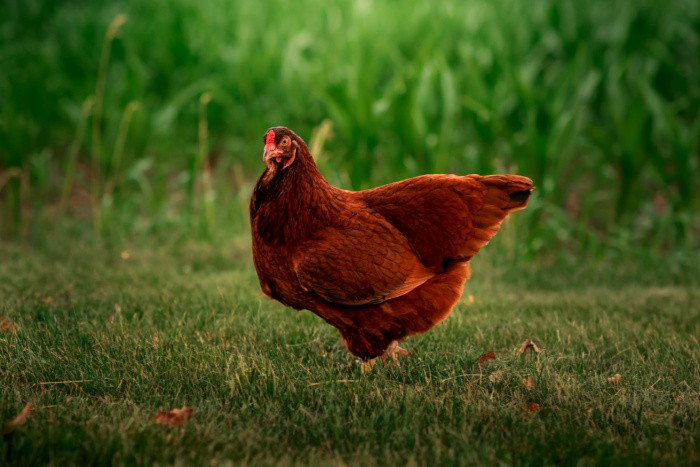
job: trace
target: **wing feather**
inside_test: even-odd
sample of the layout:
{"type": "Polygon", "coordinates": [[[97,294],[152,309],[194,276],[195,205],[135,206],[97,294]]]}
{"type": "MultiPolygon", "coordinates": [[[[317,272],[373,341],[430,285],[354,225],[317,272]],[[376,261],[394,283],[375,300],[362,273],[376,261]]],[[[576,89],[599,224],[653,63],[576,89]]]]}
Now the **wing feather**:
{"type": "Polygon", "coordinates": [[[326,228],[313,238],[301,244],[294,257],[295,272],[302,287],[333,303],[347,305],[376,304],[406,294],[431,278],[435,273],[424,266],[412,250],[406,238],[380,216],[368,210],[353,217],[343,225],[326,228]]]}

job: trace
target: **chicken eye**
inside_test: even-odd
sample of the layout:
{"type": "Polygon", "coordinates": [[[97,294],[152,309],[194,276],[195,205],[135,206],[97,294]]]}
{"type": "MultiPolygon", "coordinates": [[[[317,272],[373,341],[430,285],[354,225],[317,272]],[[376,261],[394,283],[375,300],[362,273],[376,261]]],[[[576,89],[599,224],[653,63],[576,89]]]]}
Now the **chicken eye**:
{"type": "Polygon", "coordinates": [[[290,141],[289,137],[285,137],[281,140],[280,145],[284,147],[285,147],[289,145],[290,141]]]}

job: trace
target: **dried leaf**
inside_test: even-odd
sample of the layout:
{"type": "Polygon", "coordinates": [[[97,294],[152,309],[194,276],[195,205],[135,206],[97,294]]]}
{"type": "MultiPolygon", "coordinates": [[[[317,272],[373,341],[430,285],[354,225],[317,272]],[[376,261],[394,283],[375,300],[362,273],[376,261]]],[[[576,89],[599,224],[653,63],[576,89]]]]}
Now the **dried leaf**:
{"type": "Polygon", "coordinates": [[[522,381],[523,384],[527,390],[530,390],[534,388],[534,380],[533,376],[529,376],[528,378],[523,378],[522,381]]]}
{"type": "Polygon", "coordinates": [[[17,428],[25,423],[30,412],[32,408],[32,404],[28,403],[17,416],[13,419],[5,423],[3,431],[3,435],[7,435],[14,431],[17,428]]]}
{"type": "Polygon", "coordinates": [[[495,359],[496,358],[495,354],[491,351],[488,351],[483,354],[479,357],[478,364],[480,365],[487,361],[491,359],[495,359]]]}
{"type": "Polygon", "coordinates": [[[129,260],[130,256],[130,252],[127,250],[123,250],[120,254],[120,258],[124,261],[125,261],[129,260]]]}
{"type": "Polygon", "coordinates": [[[503,371],[504,370],[500,369],[489,375],[489,381],[494,384],[500,382],[503,378],[503,371]]]}
{"type": "Polygon", "coordinates": [[[619,385],[621,382],[622,378],[621,374],[618,373],[611,377],[609,377],[607,378],[608,382],[612,383],[614,385],[619,385]]]}
{"type": "Polygon", "coordinates": [[[539,347],[529,338],[525,340],[520,349],[520,353],[522,354],[529,348],[530,348],[537,354],[541,353],[539,347]]]}
{"type": "Polygon", "coordinates": [[[16,333],[16,329],[14,324],[3,319],[0,323],[0,331],[5,332],[7,332],[16,333]]]}
{"type": "Polygon", "coordinates": [[[461,303],[467,305],[473,304],[475,301],[475,297],[473,294],[469,294],[461,300],[461,303]]]}
{"type": "Polygon", "coordinates": [[[542,410],[542,408],[540,404],[534,402],[530,402],[529,404],[528,402],[527,408],[528,412],[532,413],[536,413],[542,410]]]}
{"type": "Polygon", "coordinates": [[[170,426],[177,426],[181,424],[193,416],[194,413],[193,409],[185,406],[173,409],[169,412],[159,411],[155,417],[154,420],[155,423],[164,424],[170,426]]]}

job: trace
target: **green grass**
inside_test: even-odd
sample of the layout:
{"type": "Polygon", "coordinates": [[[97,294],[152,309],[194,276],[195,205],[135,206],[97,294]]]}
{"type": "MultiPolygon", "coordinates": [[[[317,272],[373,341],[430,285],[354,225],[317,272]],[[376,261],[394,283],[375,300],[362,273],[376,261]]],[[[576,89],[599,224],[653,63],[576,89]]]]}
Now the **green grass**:
{"type": "Polygon", "coordinates": [[[412,353],[397,367],[379,364],[365,377],[354,359],[342,348],[336,331],[308,312],[295,313],[261,296],[251,263],[248,238],[244,236],[215,249],[210,243],[184,242],[106,248],[69,246],[61,240],[33,248],[0,244],[0,318],[15,323],[16,333],[0,332],[0,420],[12,419],[28,401],[35,405],[26,424],[0,440],[0,464],[204,464],[229,462],[251,464],[498,464],[537,465],[568,464],[697,465],[700,459],[700,288],[697,269],[677,271],[672,264],[646,265],[634,262],[560,264],[545,268],[523,264],[510,268],[493,244],[474,260],[474,276],[464,292],[476,299],[461,303],[447,321],[429,333],[405,342],[412,353]],[[195,417],[174,429],[152,423],[155,412],[185,405],[195,408],[195,417]],[[539,356],[517,353],[524,339],[532,338],[542,350],[539,356]],[[478,357],[489,349],[498,357],[478,366],[478,357]],[[535,388],[527,390],[521,381],[533,375],[535,388]],[[620,386],[607,381],[616,373],[623,375],[620,386]],[[529,403],[540,404],[541,412],[528,412],[529,403]]]}
{"type": "Polygon", "coordinates": [[[602,0],[546,0],[535,3],[510,0],[451,0],[420,6],[408,1],[268,1],[264,6],[254,0],[111,0],[107,2],[57,2],[9,0],[0,6],[0,231],[5,238],[32,239],[69,217],[92,222],[97,238],[189,227],[210,237],[244,223],[238,210],[229,214],[228,199],[249,196],[251,181],[262,171],[260,139],[267,126],[288,125],[308,140],[324,120],[331,123],[332,135],[323,148],[321,163],[331,181],[345,188],[360,188],[430,172],[483,173],[514,170],[535,179],[538,198],[522,227],[529,255],[540,254],[554,247],[603,256],[611,247],[663,252],[697,248],[700,229],[697,180],[700,175],[700,11],[697,0],[614,2],[602,0]],[[212,222],[214,205],[220,217],[226,208],[227,222],[212,222]]]}

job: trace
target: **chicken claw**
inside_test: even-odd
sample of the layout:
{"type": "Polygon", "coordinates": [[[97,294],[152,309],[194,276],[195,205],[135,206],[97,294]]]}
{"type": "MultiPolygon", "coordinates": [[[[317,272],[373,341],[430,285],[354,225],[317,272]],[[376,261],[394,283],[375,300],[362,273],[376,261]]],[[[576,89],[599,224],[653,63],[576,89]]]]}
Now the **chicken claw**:
{"type": "Polygon", "coordinates": [[[405,356],[409,355],[409,351],[399,346],[398,341],[394,340],[390,344],[386,350],[384,356],[383,354],[382,358],[385,362],[387,358],[390,358],[395,365],[399,367],[399,360],[398,356],[401,355],[405,356]]]}

